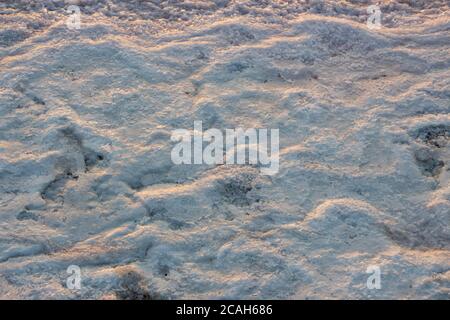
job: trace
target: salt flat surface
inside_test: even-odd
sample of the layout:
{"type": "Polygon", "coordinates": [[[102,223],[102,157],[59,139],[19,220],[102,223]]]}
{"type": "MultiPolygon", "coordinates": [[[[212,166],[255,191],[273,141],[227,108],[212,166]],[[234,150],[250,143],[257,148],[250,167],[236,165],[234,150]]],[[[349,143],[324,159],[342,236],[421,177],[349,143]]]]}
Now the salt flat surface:
{"type": "Polygon", "coordinates": [[[27,299],[61,298],[118,299],[230,298],[285,299],[388,298],[450,299],[450,13],[447,1],[381,1],[382,29],[370,29],[366,26],[368,1],[205,1],[47,1],[7,1],[0,3],[0,298],[27,299]],[[253,166],[174,165],[170,160],[172,129],[191,129],[195,120],[202,120],[206,128],[280,128],[280,169],[277,175],[265,176],[253,166]],[[77,3],[81,9],[81,30],[68,30],[66,6],[77,3]],[[82,268],[81,290],[68,290],[66,268],[71,265],[82,268]],[[368,266],[380,266],[382,289],[369,291],[366,285],[368,266]]]}

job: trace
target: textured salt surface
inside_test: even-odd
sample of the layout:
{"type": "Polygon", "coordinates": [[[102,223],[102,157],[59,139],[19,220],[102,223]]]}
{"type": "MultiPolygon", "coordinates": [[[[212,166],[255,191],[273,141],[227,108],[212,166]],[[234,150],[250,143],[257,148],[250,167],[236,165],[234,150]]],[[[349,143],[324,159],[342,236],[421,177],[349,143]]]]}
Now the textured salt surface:
{"type": "Polygon", "coordinates": [[[1,2],[0,12],[0,298],[116,298],[120,299],[177,298],[450,298],[450,18],[447,1],[389,1],[381,5],[384,28],[370,31],[366,26],[368,1],[125,1],[48,1],[44,7],[38,0],[1,2]],[[254,127],[280,129],[280,172],[274,176],[262,176],[256,168],[245,166],[175,166],[170,160],[172,129],[192,128],[194,120],[202,120],[205,126],[217,128],[254,127]],[[63,8],[70,3],[79,3],[83,13],[81,30],[67,30],[63,8]],[[79,265],[83,273],[80,291],[66,288],[67,266],[79,265]],[[367,266],[378,265],[382,273],[382,290],[366,289],[367,266]]]}

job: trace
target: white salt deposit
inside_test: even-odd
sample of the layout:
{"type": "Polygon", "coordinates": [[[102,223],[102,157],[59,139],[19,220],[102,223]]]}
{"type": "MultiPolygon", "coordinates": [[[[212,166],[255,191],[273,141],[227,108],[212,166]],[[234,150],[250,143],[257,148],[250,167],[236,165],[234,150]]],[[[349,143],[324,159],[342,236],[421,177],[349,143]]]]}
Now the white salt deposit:
{"type": "Polygon", "coordinates": [[[11,0],[0,3],[0,298],[27,299],[59,298],[130,299],[216,298],[301,299],[329,298],[450,299],[450,14],[448,1],[381,1],[382,29],[367,28],[369,1],[297,1],[215,0],[211,1],[11,0]],[[207,128],[276,128],[280,130],[280,170],[275,176],[263,176],[255,166],[174,165],[170,158],[172,129],[191,129],[197,119],[207,128]],[[81,29],[69,30],[66,25],[69,4],[81,6],[81,29]],[[366,288],[367,267],[378,266],[381,271],[381,290],[366,288]],[[81,289],[67,289],[67,269],[71,264],[81,268],[81,289]]]}

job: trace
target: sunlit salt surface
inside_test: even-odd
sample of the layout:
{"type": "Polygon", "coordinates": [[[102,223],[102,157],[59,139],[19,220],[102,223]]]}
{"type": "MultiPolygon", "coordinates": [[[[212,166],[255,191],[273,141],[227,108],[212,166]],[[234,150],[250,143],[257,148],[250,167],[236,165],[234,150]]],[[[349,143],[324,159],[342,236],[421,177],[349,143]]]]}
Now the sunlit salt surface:
{"type": "Polygon", "coordinates": [[[449,299],[450,285],[450,15],[447,1],[381,1],[381,29],[367,27],[369,1],[170,1],[51,1],[26,0],[0,2],[0,298],[29,299],[137,299],[214,298],[259,299],[418,298],[449,299]],[[170,158],[172,129],[191,129],[198,119],[207,128],[278,128],[280,132],[280,172],[265,177],[256,166],[174,165],[170,158]],[[80,5],[80,29],[68,29],[66,8],[71,4],[80,5]],[[366,285],[370,265],[381,269],[381,289],[369,290],[366,285]],[[68,266],[80,266],[81,289],[67,288],[68,266]]]}

